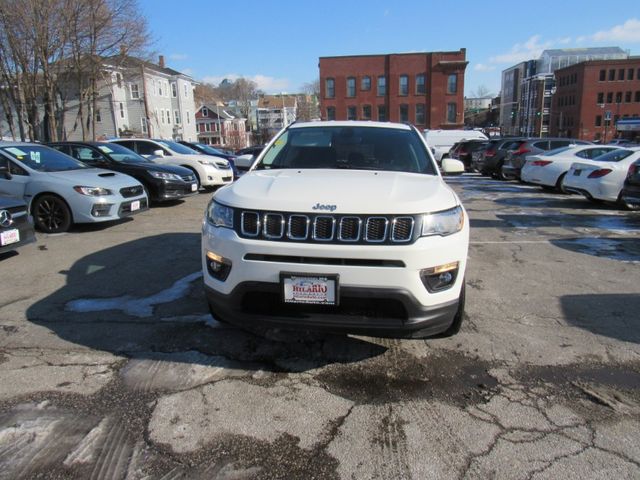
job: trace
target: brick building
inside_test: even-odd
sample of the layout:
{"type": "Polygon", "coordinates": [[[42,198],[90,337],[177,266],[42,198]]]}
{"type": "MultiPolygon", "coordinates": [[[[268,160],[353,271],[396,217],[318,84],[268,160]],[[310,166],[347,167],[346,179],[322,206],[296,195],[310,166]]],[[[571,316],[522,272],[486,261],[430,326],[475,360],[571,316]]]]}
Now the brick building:
{"type": "Polygon", "coordinates": [[[640,118],[640,57],[631,57],[620,60],[601,60],[585,62],[555,71],[556,89],[553,99],[553,118],[551,122],[551,134],[555,136],[572,137],[588,140],[600,140],[605,143],[613,138],[622,137],[633,139],[640,136],[640,130],[621,128],[623,123],[636,123],[627,121],[640,118]],[[621,120],[627,120],[619,125],[621,120]]]}
{"type": "Polygon", "coordinates": [[[464,124],[464,75],[467,64],[465,48],[458,51],[330,57],[319,58],[320,80],[320,97],[321,119],[326,120],[362,120],[410,122],[420,129],[449,129],[462,128],[464,124]]]}

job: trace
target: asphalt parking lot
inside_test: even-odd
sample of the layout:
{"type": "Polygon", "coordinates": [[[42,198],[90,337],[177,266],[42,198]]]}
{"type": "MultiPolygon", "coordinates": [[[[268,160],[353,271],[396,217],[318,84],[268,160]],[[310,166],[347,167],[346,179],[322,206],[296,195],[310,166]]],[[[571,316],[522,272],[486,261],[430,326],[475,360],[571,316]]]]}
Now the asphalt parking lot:
{"type": "Polygon", "coordinates": [[[640,478],[640,213],[591,204],[575,196],[548,194],[534,187],[467,175],[449,180],[461,197],[471,219],[471,241],[467,274],[467,312],[461,333],[449,339],[399,340],[364,337],[284,335],[266,339],[213,321],[207,313],[200,277],[200,221],[210,194],[201,194],[176,205],[157,207],[118,224],[78,227],[65,235],[38,235],[38,242],[0,260],[0,478],[195,479],[383,479],[472,478],[476,479],[640,478]]]}

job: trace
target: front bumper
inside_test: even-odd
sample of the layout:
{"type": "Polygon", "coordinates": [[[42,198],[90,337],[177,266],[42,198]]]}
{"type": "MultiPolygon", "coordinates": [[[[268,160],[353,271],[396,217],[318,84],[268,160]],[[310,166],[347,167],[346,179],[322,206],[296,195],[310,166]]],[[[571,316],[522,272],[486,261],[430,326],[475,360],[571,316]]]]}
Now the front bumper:
{"type": "Polygon", "coordinates": [[[508,179],[519,179],[520,177],[521,169],[518,167],[512,164],[507,164],[505,163],[502,167],[501,171],[503,176],[504,177],[508,179]]]}
{"type": "Polygon", "coordinates": [[[227,322],[256,325],[271,325],[307,329],[326,329],[345,332],[394,336],[427,336],[442,332],[450,326],[457,310],[465,272],[469,234],[468,217],[462,231],[446,237],[424,237],[409,245],[358,245],[281,242],[240,238],[233,230],[211,226],[206,220],[203,225],[202,250],[202,265],[207,296],[213,313],[227,322]],[[295,305],[285,304],[281,298],[280,272],[294,272],[312,275],[339,275],[339,306],[295,305]],[[444,265],[451,262],[458,262],[457,275],[451,287],[434,293],[427,290],[420,274],[423,269],[444,265]],[[212,252],[231,262],[231,268],[225,280],[215,279],[208,270],[206,259],[207,252],[212,252]]]}
{"type": "Polygon", "coordinates": [[[147,195],[130,198],[125,198],[119,195],[112,195],[110,196],[96,197],[76,198],[75,202],[70,204],[72,211],[73,221],[76,223],[94,223],[99,222],[112,221],[137,214],[149,208],[147,195]]]}
{"type": "Polygon", "coordinates": [[[160,181],[155,187],[152,194],[152,200],[159,201],[166,201],[175,200],[198,194],[197,182],[160,181]]]}
{"type": "Polygon", "coordinates": [[[281,294],[279,284],[262,282],[244,282],[237,285],[230,294],[223,294],[206,285],[205,290],[208,302],[213,316],[223,321],[249,328],[274,328],[303,330],[324,331],[386,337],[424,337],[440,334],[449,328],[453,322],[459,306],[458,300],[431,306],[421,305],[409,292],[399,289],[344,287],[340,289],[340,304],[336,306],[283,304],[280,300],[281,294]]]}
{"type": "Polygon", "coordinates": [[[19,241],[17,242],[4,244],[0,239],[0,254],[15,250],[25,245],[36,241],[35,233],[32,218],[25,213],[14,216],[14,223],[7,227],[0,228],[0,234],[14,229],[18,230],[18,235],[19,241]]]}
{"type": "Polygon", "coordinates": [[[199,171],[200,181],[201,185],[206,187],[209,186],[222,186],[233,182],[233,171],[231,168],[227,169],[219,169],[210,165],[203,165],[201,174],[199,171]]]}

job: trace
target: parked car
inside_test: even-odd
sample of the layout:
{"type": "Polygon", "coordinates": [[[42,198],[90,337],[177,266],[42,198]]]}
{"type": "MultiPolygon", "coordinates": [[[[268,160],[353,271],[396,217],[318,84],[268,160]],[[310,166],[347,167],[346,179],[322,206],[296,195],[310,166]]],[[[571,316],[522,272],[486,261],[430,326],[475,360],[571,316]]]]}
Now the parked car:
{"type": "Polygon", "coordinates": [[[578,146],[568,146],[549,151],[542,154],[528,156],[526,162],[521,171],[521,178],[524,182],[536,184],[548,189],[554,188],[558,191],[562,191],[562,182],[572,163],[581,160],[589,160],[596,159],[602,155],[618,148],[617,146],[597,145],[587,146],[582,145],[578,146]]]}
{"type": "MultiPolygon", "coordinates": [[[[27,203],[20,199],[0,196],[0,255],[17,249],[36,240],[34,229],[33,220],[29,213],[27,203]]],[[[0,166],[0,179],[5,178],[10,175],[6,167],[0,166]]]]}
{"type": "Polygon", "coordinates": [[[236,157],[237,156],[250,154],[255,156],[256,157],[260,154],[265,147],[265,145],[255,145],[257,146],[252,146],[240,149],[235,152],[236,157]]]}
{"type": "Polygon", "coordinates": [[[157,164],[116,143],[102,142],[57,142],[48,145],[90,166],[115,171],[129,175],[136,179],[143,185],[150,200],[159,202],[179,199],[187,196],[196,195],[198,191],[198,186],[195,176],[191,170],[178,166],[157,164]]]}
{"type": "Polygon", "coordinates": [[[527,157],[562,147],[572,145],[587,145],[592,143],[576,139],[560,138],[536,138],[534,139],[525,139],[520,141],[515,149],[510,149],[507,153],[501,169],[499,177],[504,180],[519,180],[521,170],[527,157]]]}
{"type": "Polygon", "coordinates": [[[632,164],[640,158],[640,147],[633,148],[621,148],[598,157],[596,161],[588,162],[574,162],[563,181],[563,188],[568,191],[578,193],[593,201],[600,201],[615,202],[624,206],[621,194],[624,183],[632,164]]]}
{"type": "Polygon", "coordinates": [[[629,167],[626,179],[625,179],[621,193],[621,201],[625,204],[627,208],[635,210],[640,209],[640,160],[638,160],[633,163],[629,167]]]}
{"type": "Polygon", "coordinates": [[[203,155],[179,143],[167,140],[151,139],[116,139],[109,141],[121,145],[134,151],[140,155],[159,164],[180,166],[190,169],[195,175],[199,187],[217,187],[233,182],[233,173],[228,161],[222,158],[203,155]]]}
{"type": "Polygon", "coordinates": [[[453,145],[460,141],[465,140],[477,139],[487,141],[488,139],[484,133],[476,130],[431,130],[427,129],[423,131],[424,137],[431,150],[433,155],[439,164],[443,158],[447,158],[453,145]]]}
{"type": "Polygon", "coordinates": [[[485,148],[473,153],[472,158],[472,167],[484,175],[495,177],[500,173],[506,155],[509,150],[516,149],[520,143],[521,138],[515,137],[508,137],[510,138],[491,139],[485,148]]]}
{"type": "MultiPolygon", "coordinates": [[[[308,330],[323,329],[372,335],[421,337],[439,334],[451,335],[457,332],[463,317],[465,293],[464,278],[469,240],[469,220],[455,192],[444,182],[419,130],[404,124],[357,121],[294,123],[279,133],[258,158],[252,170],[234,184],[217,192],[208,206],[203,226],[202,261],[205,289],[214,318],[244,326],[273,327],[308,330]]],[[[463,173],[463,163],[444,158],[441,169],[446,173],[463,173]]]]}
{"type": "Polygon", "coordinates": [[[483,149],[488,145],[488,142],[484,140],[475,140],[465,140],[455,143],[449,153],[449,157],[455,159],[462,161],[465,166],[465,171],[472,171],[472,154],[483,149]]]}
{"type": "Polygon", "coordinates": [[[135,214],[148,208],[148,201],[143,185],[128,175],[102,169],[92,168],[59,151],[43,145],[26,143],[7,142],[0,144],[0,167],[10,173],[0,178],[0,194],[19,198],[29,202],[29,207],[37,229],[47,233],[58,233],[67,231],[73,223],[87,223],[111,221],[135,214]]]}
{"type": "Polygon", "coordinates": [[[235,160],[235,165],[239,175],[241,175],[247,172],[255,162],[255,161],[265,147],[263,144],[259,146],[255,146],[242,149],[237,152],[237,156],[235,160]]]}
{"type": "Polygon", "coordinates": [[[610,145],[627,146],[634,146],[634,145],[632,141],[628,139],[612,139],[606,144],[610,145]]]}
{"type": "Polygon", "coordinates": [[[235,164],[236,155],[218,149],[206,144],[200,143],[183,141],[179,141],[179,143],[187,147],[192,149],[201,154],[218,157],[226,159],[229,163],[233,171],[234,179],[238,179],[238,173],[235,164]]]}

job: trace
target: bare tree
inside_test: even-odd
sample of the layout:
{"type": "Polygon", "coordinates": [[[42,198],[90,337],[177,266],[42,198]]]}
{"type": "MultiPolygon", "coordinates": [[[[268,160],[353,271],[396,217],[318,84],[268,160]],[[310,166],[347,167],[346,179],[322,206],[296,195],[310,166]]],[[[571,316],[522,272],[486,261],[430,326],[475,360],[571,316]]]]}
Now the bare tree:
{"type": "Polygon", "coordinates": [[[472,93],[472,97],[479,98],[484,98],[489,96],[493,96],[492,92],[484,85],[481,85],[477,87],[477,89],[473,92],[472,93]]]}
{"type": "Polygon", "coordinates": [[[238,103],[241,113],[244,118],[249,118],[251,110],[251,101],[257,98],[259,93],[256,82],[243,78],[239,78],[233,83],[232,93],[233,97],[238,103]]]}
{"type": "Polygon", "coordinates": [[[316,79],[312,81],[304,84],[303,87],[303,91],[308,95],[315,96],[317,99],[320,95],[320,79],[316,79]]]}
{"type": "Polygon", "coordinates": [[[20,129],[20,138],[40,139],[55,140],[62,132],[64,121],[64,105],[68,96],[78,96],[78,114],[83,138],[96,137],[95,126],[99,88],[105,81],[103,62],[104,58],[119,55],[123,58],[129,53],[145,50],[150,41],[145,19],[139,11],[137,0],[2,0],[0,6],[0,97],[7,121],[13,123],[15,118],[20,129]],[[39,105],[43,106],[44,122],[41,126],[39,105]],[[75,92],[67,86],[71,80],[75,85],[75,92]],[[26,124],[27,132],[22,129],[26,124]]]}

